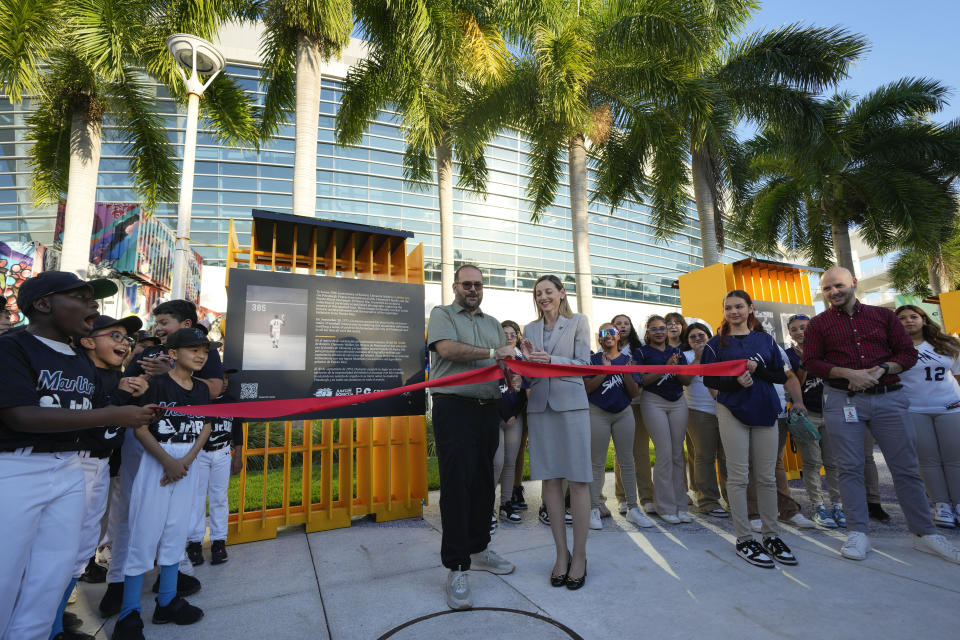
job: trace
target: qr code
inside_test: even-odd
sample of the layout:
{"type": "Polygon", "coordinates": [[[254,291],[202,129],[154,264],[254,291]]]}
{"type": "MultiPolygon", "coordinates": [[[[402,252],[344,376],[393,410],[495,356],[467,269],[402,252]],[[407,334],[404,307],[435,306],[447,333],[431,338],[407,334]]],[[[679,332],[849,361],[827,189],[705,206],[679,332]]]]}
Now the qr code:
{"type": "Polygon", "coordinates": [[[256,399],[258,396],[258,383],[241,383],[240,388],[240,399],[256,399]]]}

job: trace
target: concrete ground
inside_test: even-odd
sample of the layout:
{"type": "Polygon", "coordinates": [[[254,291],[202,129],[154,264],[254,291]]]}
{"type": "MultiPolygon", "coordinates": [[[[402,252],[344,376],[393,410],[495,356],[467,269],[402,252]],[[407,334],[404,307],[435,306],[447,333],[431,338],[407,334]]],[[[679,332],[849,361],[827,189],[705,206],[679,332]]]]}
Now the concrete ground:
{"type": "MultiPolygon", "coordinates": [[[[289,528],[273,540],[228,547],[230,559],[226,565],[196,567],[204,588],[188,600],[206,610],[204,619],[192,627],[156,626],[148,622],[153,610],[152,575],[145,581],[144,603],[146,638],[282,639],[458,639],[521,638],[525,640],[635,638],[649,633],[658,638],[864,638],[878,634],[888,638],[924,637],[957,628],[960,608],[960,567],[914,550],[878,451],[885,506],[894,518],[890,524],[870,523],[873,551],[863,563],[847,560],[838,555],[843,533],[783,527],[784,537],[801,562],[795,567],[768,570],[752,567],[734,555],[731,521],[700,516],[691,524],[673,526],[657,521],[657,528],[639,530],[615,513],[600,531],[591,531],[588,543],[588,580],[579,592],[553,588],[547,583],[554,557],[549,528],[537,522],[539,483],[525,483],[529,508],[520,524],[501,523],[490,547],[517,565],[515,573],[503,576],[471,571],[475,610],[452,613],[446,607],[441,589],[447,572],[439,561],[440,528],[437,492],[433,492],[423,518],[380,524],[361,519],[348,529],[308,534],[289,528]]],[[[81,584],[78,602],[69,608],[87,621],[83,630],[105,639],[115,620],[101,621],[95,611],[104,586],[81,584]]],[[[794,495],[810,513],[800,482],[794,482],[794,495]]],[[[960,531],[943,532],[955,544],[960,546],[960,531]]],[[[608,474],[607,493],[612,493],[612,474],[608,474]]]]}

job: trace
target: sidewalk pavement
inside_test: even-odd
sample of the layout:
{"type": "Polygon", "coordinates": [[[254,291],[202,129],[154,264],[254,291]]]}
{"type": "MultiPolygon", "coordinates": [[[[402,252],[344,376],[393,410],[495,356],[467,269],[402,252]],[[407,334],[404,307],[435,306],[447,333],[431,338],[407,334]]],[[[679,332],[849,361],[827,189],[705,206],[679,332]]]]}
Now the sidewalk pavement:
{"type": "MultiPolygon", "coordinates": [[[[490,547],[516,565],[516,572],[505,576],[470,571],[475,610],[451,613],[445,604],[442,588],[447,572],[439,561],[440,532],[438,492],[432,492],[423,518],[380,524],[362,519],[348,529],[308,534],[296,527],[281,532],[277,539],[228,547],[229,563],[196,567],[204,588],[188,600],[206,610],[204,619],[191,627],[155,626],[148,622],[153,611],[152,574],[145,582],[143,605],[147,639],[323,639],[346,640],[454,638],[458,640],[501,638],[545,639],[676,638],[864,638],[880,634],[888,638],[924,637],[956,627],[960,593],[960,566],[913,550],[911,538],[892,493],[890,478],[881,467],[884,506],[894,518],[890,524],[871,523],[872,553],[861,563],[839,556],[843,533],[783,526],[783,537],[801,561],[797,567],[756,568],[735,557],[731,522],[697,515],[693,524],[670,526],[658,520],[654,529],[637,529],[618,514],[604,521],[603,531],[591,531],[588,540],[588,577],[584,589],[574,592],[548,585],[554,554],[549,528],[538,522],[539,482],[525,483],[529,508],[520,524],[501,523],[490,547]]],[[[69,609],[87,621],[83,630],[105,639],[116,620],[101,621],[95,611],[104,586],[81,584],[78,602],[69,609]]],[[[800,483],[795,482],[794,495],[809,513],[800,483]]],[[[960,531],[945,530],[948,539],[960,546],[960,531]]],[[[612,493],[613,477],[607,474],[606,492],[612,493]]]]}

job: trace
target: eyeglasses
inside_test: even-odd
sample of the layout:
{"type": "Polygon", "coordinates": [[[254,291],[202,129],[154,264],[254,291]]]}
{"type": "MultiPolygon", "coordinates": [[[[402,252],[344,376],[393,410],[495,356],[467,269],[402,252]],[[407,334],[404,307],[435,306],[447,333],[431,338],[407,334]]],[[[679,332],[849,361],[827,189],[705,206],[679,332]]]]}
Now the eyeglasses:
{"type": "Polygon", "coordinates": [[[706,334],[700,333],[696,333],[688,336],[688,342],[704,342],[708,340],[706,334]]]}
{"type": "Polygon", "coordinates": [[[118,331],[106,332],[108,333],[93,334],[88,337],[92,338],[108,336],[117,344],[123,344],[131,348],[135,343],[135,339],[118,331]]]}
{"type": "Polygon", "coordinates": [[[789,325],[793,322],[797,320],[810,320],[809,316],[802,314],[796,314],[789,317],[787,321],[787,325],[789,325]]]}
{"type": "Polygon", "coordinates": [[[472,282],[468,281],[464,281],[458,283],[461,287],[468,290],[472,289],[479,290],[483,288],[483,281],[476,281],[472,282]]]}
{"type": "Polygon", "coordinates": [[[676,322],[668,322],[666,326],[667,326],[667,328],[681,327],[682,326],[680,323],[676,322]]]}
{"type": "Polygon", "coordinates": [[[612,328],[605,328],[599,330],[598,334],[601,339],[609,337],[616,337],[618,334],[618,329],[610,327],[612,328]]]}
{"type": "Polygon", "coordinates": [[[655,333],[663,332],[667,331],[667,327],[663,326],[659,327],[649,327],[648,326],[647,331],[652,332],[657,332],[655,333]]]}

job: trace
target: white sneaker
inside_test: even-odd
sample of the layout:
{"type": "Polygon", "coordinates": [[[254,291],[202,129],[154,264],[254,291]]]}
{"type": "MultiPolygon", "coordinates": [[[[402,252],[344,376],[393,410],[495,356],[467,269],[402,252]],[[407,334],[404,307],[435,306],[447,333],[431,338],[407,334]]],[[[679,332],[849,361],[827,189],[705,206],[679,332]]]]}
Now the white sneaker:
{"type": "Polygon", "coordinates": [[[681,522],[680,518],[676,515],[670,514],[658,514],[661,519],[666,522],[670,524],[680,524],[681,522]]]}
{"type": "Polygon", "coordinates": [[[956,516],[954,511],[948,503],[936,503],[935,508],[934,522],[938,527],[947,528],[955,528],[956,526],[955,522],[956,516]]]}
{"type": "Polygon", "coordinates": [[[471,555],[471,570],[486,571],[494,574],[503,575],[514,572],[515,566],[488,548],[483,551],[471,555]]]}
{"type": "Polygon", "coordinates": [[[592,508],[590,513],[589,529],[599,530],[603,528],[600,512],[599,508],[592,508]]]}
{"type": "MultiPolygon", "coordinates": [[[[629,508],[626,502],[620,502],[618,506],[618,510],[621,515],[624,515],[628,513],[629,509],[629,508]]],[[[960,505],[958,505],[958,508],[960,508],[960,505]]]]}
{"type": "Polygon", "coordinates": [[[871,547],[870,541],[868,537],[865,533],[853,531],[849,533],[846,540],[841,547],[840,552],[843,557],[854,560],[864,560],[871,547]]]}
{"type": "Polygon", "coordinates": [[[472,608],[472,597],[466,572],[454,570],[451,570],[446,581],[444,590],[447,604],[452,610],[464,610],[472,608]]]}
{"type": "Polygon", "coordinates": [[[656,513],[656,507],[655,503],[651,502],[643,503],[643,509],[645,513],[650,514],[656,513]]]}
{"type": "Polygon", "coordinates": [[[807,529],[817,528],[815,523],[798,512],[790,518],[783,521],[798,528],[807,529]]]}
{"type": "Polygon", "coordinates": [[[654,526],[654,522],[642,512],[639,507],[634,507],[629,509],[626,515],[627,521],[641,528],[648,528],[654,526]]]}
{"type": "Polygon", "coordinates": [[[677,516],[681,522],[686,523],[691,523],[694,521],[689,514],[685,511],[679,511],[677,516]]]}
{"type": "Polygon", "coordinates": [[[757,532],[762,532],[762,519],[754,519],[750,520],[750,524],[752,531],[757,532]]]}
{"type": "Polygon", "coordinates": [[[944,559],[954,563],[960,564],[960,551],[942,535],[938,534],[928,534],[930,535],[915,536],[913,545],[915,550],[936,555],[944,559]]]}

